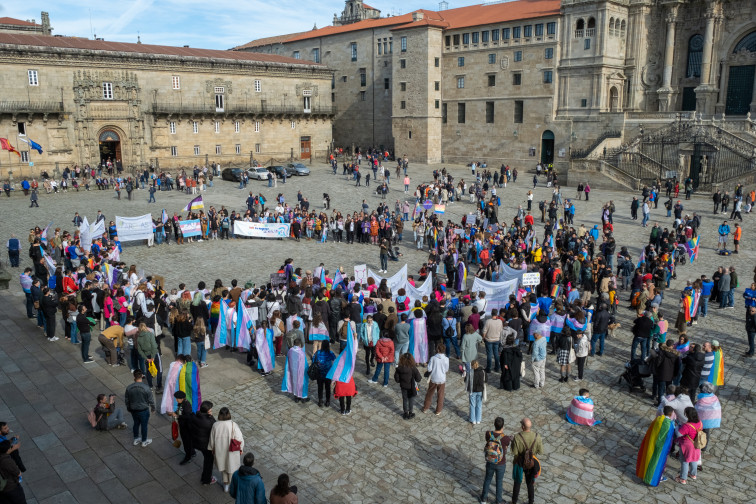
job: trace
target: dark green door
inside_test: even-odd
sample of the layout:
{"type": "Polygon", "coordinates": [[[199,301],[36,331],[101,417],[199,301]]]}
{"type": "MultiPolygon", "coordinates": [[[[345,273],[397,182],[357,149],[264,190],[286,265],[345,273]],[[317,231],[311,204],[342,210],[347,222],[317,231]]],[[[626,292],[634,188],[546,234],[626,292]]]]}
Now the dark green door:
{"type": "Polygon", "coordinates": [[[696,111],[696,102],[695,87],[683,87],[682,102],[682,111],[696,111]]]}
{"type": "Polygon", "coordinates": [[[730,67],[725,111],[727,115],[746,115],[749,110],[753,95],[755,65],[730,67]]]}

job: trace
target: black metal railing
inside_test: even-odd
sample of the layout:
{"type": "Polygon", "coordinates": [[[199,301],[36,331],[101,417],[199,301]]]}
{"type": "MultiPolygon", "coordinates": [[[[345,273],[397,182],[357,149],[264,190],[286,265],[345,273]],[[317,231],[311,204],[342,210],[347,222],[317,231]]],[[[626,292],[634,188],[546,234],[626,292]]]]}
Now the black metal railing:
{"type": "Polygon", "coordinates": [[[176,115],[237,115],[241,114],[248,115],[333,115],[335,111],[332,105],[318,105],[314,104],[308,109],[304,109],[302,103],[292,104],[281,104],[271,105],[258,103],[254,104],[227,104],[223,107],[217,107],[213,104],[193,103],[153,103],[151,111],[155,114],[176,115]]]}
{"type": "Polygon", "coordinates": [[[584,149],[573,149],[571,152],[571,159],[584,159],[588,157],[603,141],[609,138],[621,138],[623,132],[619,131],[608,131],[599,136],[588,148],[584,149]]]}

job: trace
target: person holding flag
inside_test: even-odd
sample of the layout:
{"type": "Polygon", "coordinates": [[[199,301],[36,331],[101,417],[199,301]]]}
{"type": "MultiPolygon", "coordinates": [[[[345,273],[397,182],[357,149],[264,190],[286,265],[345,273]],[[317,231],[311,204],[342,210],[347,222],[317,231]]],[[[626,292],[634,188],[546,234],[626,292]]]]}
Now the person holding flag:
{"type": "Polygon", "coordinates": [[[204,209],[203,197],[200,195],[189,202],[182,210],[188,212],[192,211],[204,209]]]}
{"type": "Polygon", "coordinates": [[[357,333],[355,323],[351,321],[349,312],[347,312],[343,320],[338,323],[337,332],[340,337],[343,349],[332,365],[325,378],[336,382],[334,389],[334,398],[338,398],[340,403],[340,410],[342,415],[347,415],[351,414],[351,400],[357,393],[353,375],[355,366],[357,349],[356,340],[357,333]]]}

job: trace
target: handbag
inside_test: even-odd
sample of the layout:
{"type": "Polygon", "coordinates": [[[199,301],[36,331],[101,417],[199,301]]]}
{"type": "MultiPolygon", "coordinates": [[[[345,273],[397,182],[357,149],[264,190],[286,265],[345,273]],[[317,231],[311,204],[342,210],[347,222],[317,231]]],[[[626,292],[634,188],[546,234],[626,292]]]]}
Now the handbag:
{"type": "Polygon", "coordinates": [[[522,378],[523,376],[523,379],[526,375],[526,366],[524,361],[521,361],[520,372],[522,378]]]}
{"type": "Polygon", "coordinates": [[[569,363],[572,363],[576,361],[576,356],[574,348],[572,348],[570,349],[569,358],[569,363]]]}
{"type": "Polygon", "coordinates": [[[171,433],[173,441],[173,446],[178,449],[181,445],[181,440],[178,439],[179,435],[179,428],[178,423],[175,419],[172,423],[171,433]]]}
{"type": "Polygon", "coordinates": [[[320,374],[318,366],[313,363],[309,366],[308,371],[308,376],[310,380],[316,380],[320,378],[320,374]]]}
{"type": "Polygon", "coordinates": [[[209,349],[211,345],[210,339],[208,334],[206,334],[204,338],[204,341],[205,349],[209,349]]]}
{"type": "Polygon", "coordinates": [[[153,361],[150,361],[147,369],[150,374],[152,377],[156,377],[157,375],[157,369],[155,364],[153,359],[153,361]]]}
{"type": "MultiPolygon", "coordinates": [[[[241,452],[241,441],[237,440],[232,437],[229,446],[229,452],[241,452]]],[[[236,426],[235,423],[232,428],[232,436],[236,426]]]]}

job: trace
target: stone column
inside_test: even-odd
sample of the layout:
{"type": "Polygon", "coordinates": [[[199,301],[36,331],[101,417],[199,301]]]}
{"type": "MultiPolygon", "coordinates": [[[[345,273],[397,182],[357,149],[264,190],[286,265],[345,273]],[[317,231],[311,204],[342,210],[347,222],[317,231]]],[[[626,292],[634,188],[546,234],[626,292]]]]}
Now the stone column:
{"type": "Polygon", "coordinates": [[[708,6],[705,13],[706,23],[704,38],[701,71],[701,76],[700,85],[695,89],[696,97],[696,111],[705,114],[712,114],[715,112],[717,85],[711,83],[711,77],[712,55],[714,52],[714,31],[716,22],[720,18],[719,9],[719,4],[715,1],[708,6]]]}
{"type": "Polygon", "coordinates": [[[676,93],[671,86],[671,82],[674,58],[676,20],[679,6],[675,4],[668,7],[668,11],[665,20],[667,24],[666,37],[666,41],[664,57],[663,78],[662,86],[657,92],[659,95],[659,109],[663,112],[671,111],[676,93]]]}

